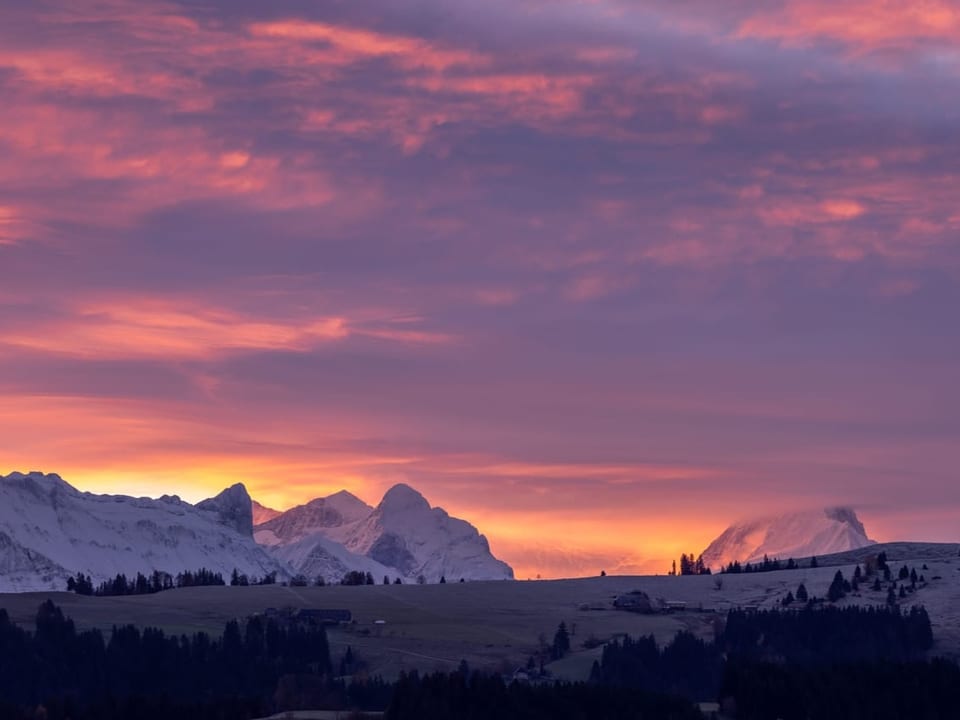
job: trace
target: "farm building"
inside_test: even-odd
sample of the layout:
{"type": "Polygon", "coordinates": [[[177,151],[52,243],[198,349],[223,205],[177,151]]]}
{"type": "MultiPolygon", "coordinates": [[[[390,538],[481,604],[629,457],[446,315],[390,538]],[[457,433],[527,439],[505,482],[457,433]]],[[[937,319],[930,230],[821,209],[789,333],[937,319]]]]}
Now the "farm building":
{"type": "Polygon", "coordinates": [[[318,625],[335,625],[343,623],[349,623],[352,619],[352,614],[350,610],[342,609],[317,609],[307,608],[301,609],[290,607],[283,608],[268,608],[263,612],[264,617],[291,624],[318,625]]]}
{"type": "Polygon", "coordinates": [[[626,594],[618,596],[614,601],[614,607],[618,609],[633,612],[648,614],[652,614],[658,611],[650,597],[643,591],[636,590],[626,594]]]}

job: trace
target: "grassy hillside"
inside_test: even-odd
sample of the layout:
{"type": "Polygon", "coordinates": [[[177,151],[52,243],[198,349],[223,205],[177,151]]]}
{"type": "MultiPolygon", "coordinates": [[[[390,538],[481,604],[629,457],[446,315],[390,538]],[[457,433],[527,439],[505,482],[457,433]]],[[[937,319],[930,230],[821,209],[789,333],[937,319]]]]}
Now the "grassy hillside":
{"type": "MultiPolygon", "coordinates": [[[[537,651],[542,638],[549,642],[561,620],[576,633],[572,636],[573,655],[555,666],[558,673],[571,678],[586,674],[596,654],[583,646],[590,639],[605,641],[620,633],[651,634],[664,641],[684,627],[703,637],[711,636],[719,611],[747,605],[771,607],[803,581],[811,595],[824,596],[838,567],[850,578],[855,557],[820,558],[820,568],[752,574],[692,577],[613,577],[550,581],[480,582],[466,584],[297,588],[276,586],[240,588],[222,587],[187,588],[153,595],[112,598],[79,597],[68,593],[0,595],[0,607],[6,608],[15,621],[29,624],[40,602],[49,596],[82,627],[108,628],[115,624],[155,625],[170,632],[219,631],[227,619],[258,613],[269,607],[344,608],[351,610],[357,623],[329,632],[335,660],[350,644],[371,666],[371,672],[394,678],[402,669],[453,669],[464,658],[474,667],[505,670],[522,664],[537,651]],[[612,609],[616,595],[640,589],[657,598],[688,602],[688,611],[669,615],[638,615],[612,609]]],[[[931,615],[939,654],[960,656],[960,559],[957,546],[899,543],[871,548],[874,553],[886,548],[891,566],[927,564],[928,585],[903,602],[925,604],[931,615]]],[[[864,590],[844,601],[861,604],[882,604],[887,594],[864,590]]]]}

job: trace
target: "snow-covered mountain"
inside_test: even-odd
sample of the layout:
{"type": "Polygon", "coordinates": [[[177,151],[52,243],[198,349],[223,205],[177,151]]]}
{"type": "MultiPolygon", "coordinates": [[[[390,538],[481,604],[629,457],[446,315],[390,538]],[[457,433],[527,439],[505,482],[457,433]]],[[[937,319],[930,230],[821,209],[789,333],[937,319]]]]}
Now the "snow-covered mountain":
{"type": "Polygon", "coordinates": [[[848,551],[874,544],[852,508],[836,507],[818,510],[790,513],[744,521],[730,526],[703,551],[704,564],[716,571],[733,561],[754,562],[766,556],[779,559],[800,558],[848,551]]]}
{"type": "Polygon", "coordinates": [[[129,575],[157,570],[174,574],[203,567],[228,576],[235,569],[251,576],[262,576],[273,571],[286,578],[288,569],[253,541],[251,501],[243,485],[236,485],[211,499],[194,506],[172,495],[154,499],[92,494],[79,491],[57,476],[34,472],[0,476],[0,591],[63,590],[68,577],[82,571],[98,582],[122,573],[129,575]]]}
{"type": "Polygon", "coordinates": [[[254,536],[279,559],[291,565],[296,572],[312,577],[322,573],[329,580],[336,580],[343,576],[342,568],[370,571],[379,582],[384,575],[412,580],[423,574],[427,582],[435,582],[445,576],[450,582],[462,578],[470,580],[513,579],[513,569],[492,555],[486,538],[467,522],[450,516],[442,508],[432,508],[421,494],[407,485],[399,484],[390,489],[375,509],[345,491],[295,508],[257,527],[254,536]]]}

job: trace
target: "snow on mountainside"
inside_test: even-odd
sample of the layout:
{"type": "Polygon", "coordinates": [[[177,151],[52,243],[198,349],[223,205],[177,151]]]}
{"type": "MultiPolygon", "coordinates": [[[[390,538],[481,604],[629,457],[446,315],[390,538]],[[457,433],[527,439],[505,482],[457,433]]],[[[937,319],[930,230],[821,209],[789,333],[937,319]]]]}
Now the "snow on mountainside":
{"type": "Polygon", "coordinates": [[[343,543],[351,527],[368,516],[373,511],[371,507],[347,491],[341,491],[328,497],[313,500],[304,505],[298,506],[258,526],[255,530],[255,538],[262,546],[285,545],[295,543],[319,532],[325,537],[343,543]]]}
{"type": "Polygon", "coordinates": [[[786,514],[750,520],[732,525],[713,541],[703,553],[704,564],[716,571],[733,561],[754,562],[766,556],[779,559],[798,558],[849,551],[874,544],[853,509],[840,507],[786,514]]]}
{"type": "Polygon", "coordinates": [[[322,577],[326,583],[338,583],[349,571],[357,571],[371,574],[378,585],[386,576],[391,582],[404,575],[395,569],[383,565],[367,557],[350,552],[341,544],[327,538],[318,532],[291,544],[274,546],[269,549],[274,557],[283,562],[312,583],[322,577]]]}
{"type": "Polygon", "coordinates": [[[254,526],[259,525],[273,519],[281,514],[281,512],[263,505],[253,500],[251,501],[253,522],[254,526]]]}
{"type": "Polygon", "coordinates": [[[253,541],[251,505],[246,490],[240,484],[194,507],[172,495],[156,499],[91,494],[78,491],[58,476],[35,473],[0,476],[0,591],[64,590],[66,578],[80,571],[93,577],[95,583],[121,573],[129,575],[156,570],[175,573],[204,567],[228,576],[234,568],[253,577],[275,572],[285,577],[288,571],[253,541]]]}
{"type": "Polygon", "coordinates": [[[275,557],[292,565],[295,571],[312,577],[330,566],[332,575],[325,575],[329,581],[341,578],[340,566],[371,572],[379,582],[384,574],[391,577],[400,576],[410,581],[422,574],[428,582],[437,582],[443,575],[452,582],[461,578],[472,580],[513,579],[513,570],[491,554],[487,540],[470,523],[449,516],[442,508],[432,508],[423,496],[411,487],[401,484],[390,488],[377,508],[372,508],[349,493],[344,492],[303,505],[257,527],[255,533],[256,540],[269,548],[275,557]]]}

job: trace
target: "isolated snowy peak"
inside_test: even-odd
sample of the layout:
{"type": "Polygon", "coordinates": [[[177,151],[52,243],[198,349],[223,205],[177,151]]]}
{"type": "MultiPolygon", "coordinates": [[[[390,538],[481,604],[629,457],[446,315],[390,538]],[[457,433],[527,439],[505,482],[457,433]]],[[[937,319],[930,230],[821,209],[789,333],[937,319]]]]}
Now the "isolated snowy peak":
{"type": "Polygon", "coordinates": [[[785,559],[828,554],[856,549],[875,543],[867,535],[865,528],[853,509],[848,507],[834,507],[825,509],[790,513],[743,521],[730,526],[703,552],[704,563],[716,571],[732,562],[754,562],[765,557],[785,559]]]}

